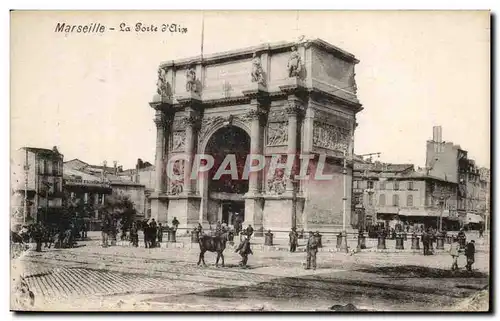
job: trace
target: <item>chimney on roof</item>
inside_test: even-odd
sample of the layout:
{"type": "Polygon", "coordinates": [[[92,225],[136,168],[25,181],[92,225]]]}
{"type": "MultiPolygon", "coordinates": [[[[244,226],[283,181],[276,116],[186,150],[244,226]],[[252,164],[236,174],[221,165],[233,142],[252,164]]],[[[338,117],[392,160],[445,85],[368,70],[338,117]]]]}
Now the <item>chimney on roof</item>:
{"type": "Polygon", "coordinates": [[[442,143],[442,127],[440,126],[434,126],[433,129],[433,139],[435,151],[437,153],[439,153],[443,151],[442,143]]]}
{"type": "Polygon", "coordinates": [[[114,175],[116,176],[118,171],[117,166],[117,161],[113,161],[114,175]]]}
{"type": "Polygon", "coordinates": [[[101,178],[103,182],[105,179],[106,171],[107,161],[103,161],[103,168],[101,174],[101,178]]]}

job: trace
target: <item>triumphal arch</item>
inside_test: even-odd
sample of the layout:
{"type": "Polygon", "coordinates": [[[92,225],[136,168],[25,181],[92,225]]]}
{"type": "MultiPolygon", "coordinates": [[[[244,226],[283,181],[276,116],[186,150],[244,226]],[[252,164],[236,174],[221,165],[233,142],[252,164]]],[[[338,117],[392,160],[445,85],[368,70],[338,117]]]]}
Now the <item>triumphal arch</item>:
{"type": "Polygon", "coordinates": [[[256,231],[287,231],[293,226],[307,230],[341,228],[343,221],[343,197],[346,190],[346,213],[348,229],[351,221],[351,192],[352,163],[348,162],[344,172],[343,160],[352,154],[356,115],[362,108],[358,100],[354,68],[359,61],[351,54],[319,39],[288,43],[267,44],[223,53],[162,63],[158,70],[157,93],[150,104],[155,111],[156,136],[155,191],[151,197],[152,217],[161,222],[170,222],[174,216],[181,222],[180,227],[190,228],[200,223],[206,227],[218,221],[234,224],[252,225],[256,231]],[[283,163],[292,164],[292,171],[285,170],[283,163]],[[210,155],[213,161],[208,161],[198,155],[210,155]],[[248,170],[251,165],[255,169],[262,165],[262,170],[248,170]]]}

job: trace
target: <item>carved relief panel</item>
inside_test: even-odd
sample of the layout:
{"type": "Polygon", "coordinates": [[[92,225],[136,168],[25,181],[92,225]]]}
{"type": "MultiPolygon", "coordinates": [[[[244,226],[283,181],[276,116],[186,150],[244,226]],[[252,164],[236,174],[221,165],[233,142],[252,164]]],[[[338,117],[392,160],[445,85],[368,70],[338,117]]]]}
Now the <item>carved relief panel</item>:
{"type": "Polygon", "coordinates": [[[277,123],[269,123],[267,129],[267,146],[280,146],[287,145],[288,139],[288,123],[286,122],[279,122],[277,123]]]}
{"type": "Polygon", "coordinates": [[[185,131],[174,131],[172,135],[172,146],[171,150],[174,152],[181,151],[183,151],[185,147],[185,143],[186,135],[185,131]]]}
{"type": "Polygon", "coordinates": [[[344,151],[348,151],[350,139],[351,134],[349,129],[344,128],[316,121],[314,122],[313,137],[313,146],[331,150],[344,151]]]}
{"type": "Polygon", "coordinates": [[[181,160],[177,160],[173,165],[173,175],[178,175],[177,179],[170,180],[169,189],[168,188],[168,193],[172,195],[178,195],[182,193],[183,192],[184,182],[184,162],[181,160]]]}

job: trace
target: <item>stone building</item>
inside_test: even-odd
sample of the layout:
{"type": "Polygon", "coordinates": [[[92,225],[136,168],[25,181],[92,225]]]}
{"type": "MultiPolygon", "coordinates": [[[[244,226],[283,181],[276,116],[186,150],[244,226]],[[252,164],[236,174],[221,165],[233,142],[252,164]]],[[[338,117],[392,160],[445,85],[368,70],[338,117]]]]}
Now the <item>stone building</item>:
{"type": "MultiPolygon", "coordinates": [[[[80,198],[85,199],[90,202],[104,203],[105,196],[114,193],[128,196],[134,205],[136,212],[136,219],[143,219],[145,216],[145,207],[146,203],[145,186],[137,182],[137,180],[131,180],[124,176],[120,176],[121,171],[121,166],[117,166],[116,161],[113,167],[108,167],[105,163],[103,166],[91,165],[78,159],[75,159],[64,163],[64,170],[67,177],[69,191],[76,193],[80,198]]],[[[100,220],[97,212],[93,225],[97,226],[100,220]]]]}
{"type": "Polygon", "coordinates": [[[343,155],[352,156],[356,114],[363,109],[358,101],[354,67],[359,62],[353,55],[319,39],[289,43],[264,44],[259,46],[201,57],[190,58],[162,63],[158,69],[157,93],[150,104],[155,111],[156,136],[155,189],[151,195],[152,217],[161,222],[170,221],[174,215],[178,218],[182,227],[191,227],[199,223],[226,221],[230,224],[240,220],[244,225],[251,224],[257,230],[287,231],[293,226],[306,229],[328,229],[341,228],[343,223],[343,199],[346,192],[347,227],[350,227],[350,203],[352,162],[347,162],[346,185],[343,184],[343,155]],[[289,177],[271,163],[272,155],[281,155],[280,163],[293,160],[297,172],[306,157],[312,157],[308,171],[312,177],[306,180],[299,180],[293,175],[289,177]],[[216,159],[214,169],[190,177],[191,169],[200,167],[194,162],[195,154],[210,154],[216,159]],[[265,155],[265,169],[246,178],[241,175],[247,165],[245,161],[247,156],[265,155]],[[218,165],[222,165],[226,155],[234,155],[238,176],[222,175],[219,180],[213,179],[218,165]],[[184,159],[174,162],[175,179],[170,179],[166,172],[167,164],[176,155],[183,155],[184,159]],[[333,175],[329,180],[314,179],[314,174],[321,171],[326,175],[333,175]],[[322,158],[326,160],[323,167],[322,158]]]}
{"type": "Polygon", "coordinates": [[[63,182],[63,155],[58,151],[56,147],[49,149],[29,147],[23,147],[15,152],[12,156],[11,177],[12,196],[11,205],[12,222],[16,224],[35,222],[40,221],[47,222],[56,221],[61,212],[63,193],[62,194],[63,182]]]}
{"type": "Polygon", "coordinates": [[[415,171],[413,164],[391,164],[376,162],[365,164],[354,163],[353,188],[355,207],[361,215],[357,217],[358,225],[364,229],[377,222],[384,222],[389,225],[399,222],[411,226],[423,224],[427,227],[439,228],[439,220],[443,218],[443,227],[449,229],[458,229],[460,224],[457,209],[457,183],[444,180],[438,177],[428,175],[425,170],[415,171]]]}
{"type": "Polygon", "coordinates": [[[426,167],[429,175],[458,184],[457,191],[457,211],[461,224],[481,225],[484,220],[486,192],[489,196],[489,184],[485,181],[481,179],[480,170],[476,165],[474,160],[470,158],[467,151],[456,145],[451,142],[446,142],[442,140],[442,129],[440,125],[433,128],[433,139],[427,141],[426,158],[426,167]]]}

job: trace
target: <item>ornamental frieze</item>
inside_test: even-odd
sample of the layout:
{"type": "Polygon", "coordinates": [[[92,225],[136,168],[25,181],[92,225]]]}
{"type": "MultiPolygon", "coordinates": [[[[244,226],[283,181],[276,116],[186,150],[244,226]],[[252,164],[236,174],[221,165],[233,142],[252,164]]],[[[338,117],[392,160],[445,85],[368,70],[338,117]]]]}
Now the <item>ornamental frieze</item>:
{"type": "Polygon", "coordinates": [[[267,129],[267,146],[280,146],[287,145],[288,139],[288,123],[286,122],[280,122],[278,123],[269,123],[267,129]]]}
{"type": "Polygon", "coordinates": [[[318,122],[314,122],[313,139],[313,146],[331,150],[344,151],[348,151],[349,144],[350,140],[350,130],[332,125],[324,123],[318,122]]]}
{"type": "Polygon", "coordinates": [[[280,108],[273,108],[269,113],[268,121],[271,122],[282,122],[287,120],[288,118],[287,114],[285,110],[280,108]]]}
{"type": "Polygon", "coordinates": [[[176,131],[180,131],[185,130],[188,123],[188,121],[187,117],[178,117],[180,118],[175,118],[173,122],[173,130],[176,131]]]}

